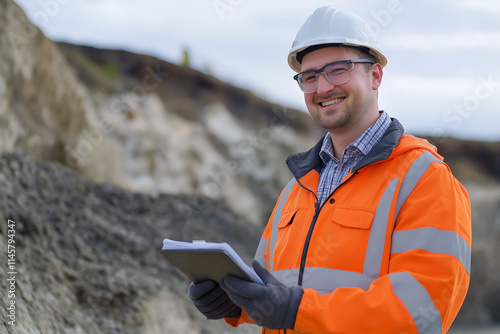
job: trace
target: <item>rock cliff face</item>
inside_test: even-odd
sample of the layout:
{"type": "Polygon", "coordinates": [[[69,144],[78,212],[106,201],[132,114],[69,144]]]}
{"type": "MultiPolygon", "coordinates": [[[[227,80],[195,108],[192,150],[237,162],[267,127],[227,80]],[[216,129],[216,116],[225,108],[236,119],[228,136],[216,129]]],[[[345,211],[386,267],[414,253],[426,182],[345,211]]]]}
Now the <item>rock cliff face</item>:
{"type": "Polygon", "coordinates": [[[102,107],[92,118],[101,122],[106,122],[110,129],[103,132],[97,121],[86,137],[69,149],[66,163],[70,165],[73,159],[79,168],[83,168],[83,174],[98,180],[104,180],[133,190],[196,194],[224,200],[236,211],[253,222],[262,224],[270,213],[275,198],[290,176],[283,159],[298,148],[305,149],[319,138],[320,131],[307,115],[266,102],[243,90],[232,87],[214,78],[189,69],[170,64],[151,57],[118,51],[60,44],[60,48],[80,79],[102,107]],[[116,168],[99,167],[102,171],[95,170],[109,154],[109,147],[113,150],[116,160],[113,164],[116,168]],[[90,154],[86,154],[85,145],[91,147],[90,154]],[[89,145],[93,137],[96,145],[89,145]]]}
{"type": "MultiPolygon", "coordinates": [[[[15,240],[15,293],[17,324],[15,329],[0,321],[0,332],[39,333],[228,333],[235,332],[220,322],[207,321],[192,307],[185,294],[188,281],[158,253],[163,236],[183,240],[200,239],[230,242],[248,261],[254,251],[264,224],[282,187],[291,177],[283,161],[289,153],[308,149],[323,133],[304,113],[269,103],[244,90],[233,87],[210,76],[148,56],[113,50],[105,50],[52,42],[27,20],[21,9],[10,0],[0,0],[0,158],[0,248],[6,250],[9,240],[15,240]]],[[[469,191],[473,208],[472,286],[456,323],[465,324],[500,322],[500,293],[498,260],[500,232],[500,153],[498,143],[476,143],[439,138],[436,144],[454,172],[469,191]]],[[[2,267],[0,317],[7,320],[10,297],[5,299],[3,291],[11,291],[6,269],[2,267]]],[[[250,328],[238,332],[252,333],[250,328]]]]}
{"type": "MultiPolygon", "coordinates": [[[[207,321],[192,305],[186,293],[189,282],[179,271],[160,255],[163,237],[181,240],[203,239],[229,242],[248,263],[260,238],[258,229],[220,203],[206,198],[193,204],[193,196],[167,195],[147,195],[128,191],[106,184],[98,184],[80,177],[63,167],[50,163],[36,163],[28,155],[5,154],[0,157],[0,247],[2,254],[0,313],[0,333],[233,333],[222,321],[207,321]],[[15,252],[7,269],[7,243],[14,247],[15,252]],[[13,277],[12,282],[6,280],[13,277]]],[[[253,333],[249,327],[246,332],[253,333]]]]}
{"type": "Polygon", "coordinates": [[[35,158],[62,162],[65,145],[76,141],[79,130],[89,126],[84,112],[89,108],[89,99],[86,91],[65,61],[55,44],[49,40],[34,26],[29,22],[19,7],[9,0],[0,0],[0,70],[0,151],[20,150],[28,152],[35,158]]]}

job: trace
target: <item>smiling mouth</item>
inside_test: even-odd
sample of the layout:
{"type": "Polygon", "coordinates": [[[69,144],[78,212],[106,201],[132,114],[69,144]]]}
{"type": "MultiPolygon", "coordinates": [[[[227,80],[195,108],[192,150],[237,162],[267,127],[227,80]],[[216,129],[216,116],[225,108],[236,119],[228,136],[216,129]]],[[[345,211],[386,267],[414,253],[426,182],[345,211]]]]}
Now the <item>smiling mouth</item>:
{"type": "Polygon", "coordinates": [[[336,104],[342,102],[345,98],[346,97],[342,97],[340,98],[336,98],[326,101],[320,103],[321,106],[325,107],[336,104]]]}

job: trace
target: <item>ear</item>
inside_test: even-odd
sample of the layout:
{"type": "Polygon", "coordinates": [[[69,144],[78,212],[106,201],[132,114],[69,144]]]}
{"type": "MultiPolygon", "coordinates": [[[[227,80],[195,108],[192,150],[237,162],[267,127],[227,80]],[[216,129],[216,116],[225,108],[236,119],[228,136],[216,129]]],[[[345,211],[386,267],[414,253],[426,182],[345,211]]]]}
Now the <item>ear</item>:
{"type": "Polygon", "coordinates": [[[372,90],[377,90],[381,84],[383,75],[383,71],[382,66],[378,63],[374,63],[371,70],[371,80],[372,90]]]}

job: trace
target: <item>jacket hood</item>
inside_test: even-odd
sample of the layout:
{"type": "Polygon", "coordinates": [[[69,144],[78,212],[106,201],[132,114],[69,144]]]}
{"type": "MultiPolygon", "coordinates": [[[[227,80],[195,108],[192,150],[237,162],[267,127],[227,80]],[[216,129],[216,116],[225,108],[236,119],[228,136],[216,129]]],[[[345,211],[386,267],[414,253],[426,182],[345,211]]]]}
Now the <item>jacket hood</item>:
{"type": "Polygon", "coordinates": [[[437,148],[426,140],[421,138],[416,137],[411,135],[405,134],[401,139],[398,145],[394,149],[391,157],[406,153],[411,150],[417,149],[424,150],[431,152],[435,156],[442,161],[445,159],[437,152],[437,148]]]}

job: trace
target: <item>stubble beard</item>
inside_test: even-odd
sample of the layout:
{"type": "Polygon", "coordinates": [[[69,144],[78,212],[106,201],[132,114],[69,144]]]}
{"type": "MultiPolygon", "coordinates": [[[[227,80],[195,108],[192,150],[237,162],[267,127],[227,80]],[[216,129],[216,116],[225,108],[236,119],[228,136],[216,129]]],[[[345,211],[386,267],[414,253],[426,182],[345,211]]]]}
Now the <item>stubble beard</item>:
{"type": "Polygon", "coordinates": [[[318,124],[326,130],[331,133],[339,133],[347,131],[353,126],[354,116],[352,106],[346,104],[343,108],[343,110],[331,110],[323,114],[318,110],[317,118],[316,120],[318,124]]]}

